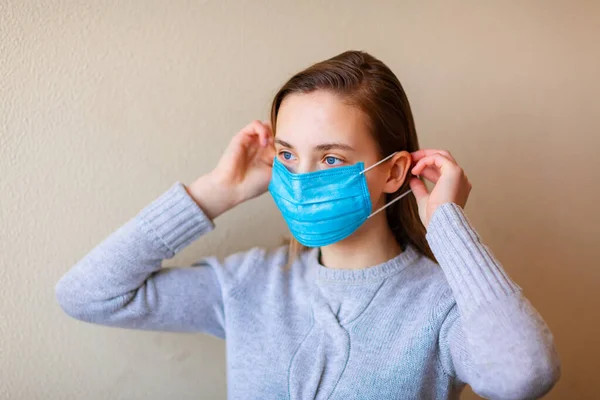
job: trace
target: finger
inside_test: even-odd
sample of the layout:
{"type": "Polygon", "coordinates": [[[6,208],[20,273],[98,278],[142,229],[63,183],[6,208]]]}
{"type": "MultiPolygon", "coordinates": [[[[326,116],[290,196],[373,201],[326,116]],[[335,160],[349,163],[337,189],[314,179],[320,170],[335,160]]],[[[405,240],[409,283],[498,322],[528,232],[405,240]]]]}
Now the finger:
{"type": "Polygon", "coordinates": [[[237,136],[241,144],[246,145],[251,144],[254,139],[258,139],[258,143],[260,143],[261,147],[265,147],[268,144],[270,135],[269,133],[270,131],[261,121],[255,120],[246,126],[239,132],[237,136]]]}
{"type": "Polygon", "coordinates": [[[272,131],[273,128],[270,120],[264,120],[262,121],[265,126],[266,126],[272,131]]]}
{"type": "Polygon", "coordinates": [[[232,145],[236,147],[239,146],[246,148],[249,148],[258,144],[260,147],[260,138],[257,132],[253,131],[249,131],[251,132],[238,133],[232,142],[232,145]]]}
{"type": "Polygon", "coordinates": [[[432,167],[427,167],[418,175],[422,177],[433,183],[437,183],[440,177],[440,173],[438,168],[432,167]]]}
{"type": "Polygon", "coordinates": [[[264,119],[263,124],[266,128],[267,132],[267,137],[269,145],[270,144],[274,144],[274,137],[272,125],[270,121],[271,120],[265,120],[264,119]]]}
{"type": "Polygon", "coordinates": [[[427,156],[430,156],[437,153],[441,154],[455,162],[457,162],[456,161],[449,151],[441,149],[420,149],[410,154],[415,162],[427,156]]]}
{"type": "Polygon", "coordinates": [[[418,204],[421,205],[425,201],[426,201],[429,195],[428,191],[424,183],[420,179],[413,177],[409,182],[409,184],[418,204]]]}
{"type": "Polygon", "coordinates": [[[461,169],[458,165],[448,158],[443,155],[438,153],[434,153],[419,160],[416,164],[411,171],[413,175],[420,175],[426,167],[435,167],[439,168],[442,174],[445,172],[449,172],[461,169]]]}
{"type": "Polygon", "coordinates": [[[273,164],[274,159],[276,155],[276,151],[275,146],[269,146],[263,150],[260,158],[263,163],[269,166],[272,166],[273,164]]]}
{"type": "Polygon", "coordinates": [[[262,147],[266,147],[269,141],[269,131],[268,127],[263,124],[263,122],[259,121],[254,121],[254,129],[255,131],[258,135],[259,139],[259,143],[260,143],[262,147]]]}
{"type": "Polygon", "coordinates": [[[411,153],[411,154],[413,161],[417,161],[425,157],[438,153],[443,155],[451,160],[456,163],[456,161],[449,151],[440,149],[421,149],[411,153]]]}

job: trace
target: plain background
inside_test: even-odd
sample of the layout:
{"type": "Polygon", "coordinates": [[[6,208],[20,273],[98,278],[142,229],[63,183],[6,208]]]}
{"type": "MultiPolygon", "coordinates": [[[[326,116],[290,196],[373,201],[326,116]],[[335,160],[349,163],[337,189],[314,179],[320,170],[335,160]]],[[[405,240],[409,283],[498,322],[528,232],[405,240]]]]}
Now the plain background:
{"type": "MultiPolygon", "coordinates": [[[[0,399],[214,399],[226,396],[224,343],[207,336],[112,329],[78,322],[63,314],[54,298],[54,284],[73,264],[177,180],[185,183],[210,170],[233,134],[252,119],[264,119],[277,87],[299,69],[348,49],[364,49],[387,63],[402,81],[411,101],[422,146],[450,149],[467,172],[474,186],[466,211],[477,229],[552,328],[563,364],[563,377],[548,399],[597,399],[597,361],[600,357],[598,311],[599,187],[600,1],[566,1],[118,1],[0,0],[0,384],[0,399]]],[[[268,194],[217,219],[218,229],[164,264],[186,265],[208,254],[224,255],[256,245],[277,246],[287,233],[284,225],[268,194]]]]}

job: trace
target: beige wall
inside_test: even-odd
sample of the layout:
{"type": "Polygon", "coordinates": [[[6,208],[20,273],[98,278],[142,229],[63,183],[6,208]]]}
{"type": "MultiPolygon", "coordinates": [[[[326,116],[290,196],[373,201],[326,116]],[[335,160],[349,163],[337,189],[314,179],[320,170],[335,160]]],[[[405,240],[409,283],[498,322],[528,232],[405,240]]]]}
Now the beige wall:
{"type": "MultiPolygon", "coordinates": [[[[213,166],[231,135],[253,118],[265,118],[269,102],[278,85],[298,69],[347,49],[365,49],[388,63],[402,81],[412,103],[422,145],[451,149],[475,185],[467,210],[476,227],[545,318],[554,332],[563,363],[563,377],[549,399],[590,399],[597,395],[596,361],[600,358],[598,308],[600,208],[597,204],[599,189],[600,2],[566,1],[403,2],[399,1],[116,1],[0,0],[0,399],[211,399],[225,396],[224,344],[202,335],[170,334],[112,329],[76,322],[61,312],[54,299],[54,285],[61,275],[101,240],[177,180],[187,183],[213,166]]],[[[167,263],[183,265],[211,252],[221,255],[254,245],[277,245],[286,230],[268,195],[236,209],[218,220],[218,230],[167,263]]]]}

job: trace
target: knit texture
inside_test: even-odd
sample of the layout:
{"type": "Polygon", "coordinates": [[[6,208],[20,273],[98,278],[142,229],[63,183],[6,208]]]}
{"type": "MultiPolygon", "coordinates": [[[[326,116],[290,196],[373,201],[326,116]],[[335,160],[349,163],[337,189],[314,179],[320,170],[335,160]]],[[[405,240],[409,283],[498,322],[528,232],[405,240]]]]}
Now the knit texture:
{"type": "Polygon", "coordinates": [[[58,304],[72,317],[88,322],[125,328],[206,333],[227,340],[228,399],[457,399],[466,382],[481,396],[496,399],[535,399],[550,390],[560,375],[559,360],[547,325],[482,241],[459,206],[450,202],[434,211],[426,237],[440,265],[423,256],[409,244],[400,255],[384,263],[357,270],[328,268],[320,264],[318,248],[303,253],[290,269],[285,269],[288,254],[285,246],[272,252],[256,248],[224,258],[206,257],[189,267],[161,268],[163,262],[215,227],[178,181],[88,253],[56,284],[58,304]]]}

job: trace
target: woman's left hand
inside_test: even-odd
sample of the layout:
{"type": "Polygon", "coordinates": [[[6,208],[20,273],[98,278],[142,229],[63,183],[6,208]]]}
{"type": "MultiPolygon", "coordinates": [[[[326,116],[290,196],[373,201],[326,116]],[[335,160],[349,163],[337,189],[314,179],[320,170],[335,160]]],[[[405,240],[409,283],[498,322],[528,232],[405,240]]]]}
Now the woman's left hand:
{"type": "Polygon", "coordinates": [[[411,154],[414,166],[411,171],[413,175],[421,176],[435,184],[434,188],[429,193],[423,181],[415,177],[411,178],[410,185],[418,204],[419,214],[424,225],[427,229],[430,220],[435,211],[440,205],[450,202],[455,203],[464,209],[472,186],[463,170],[458,164],[454,158],[448,151],[432,149],[422,149],[412,153],[411,154]]]}

